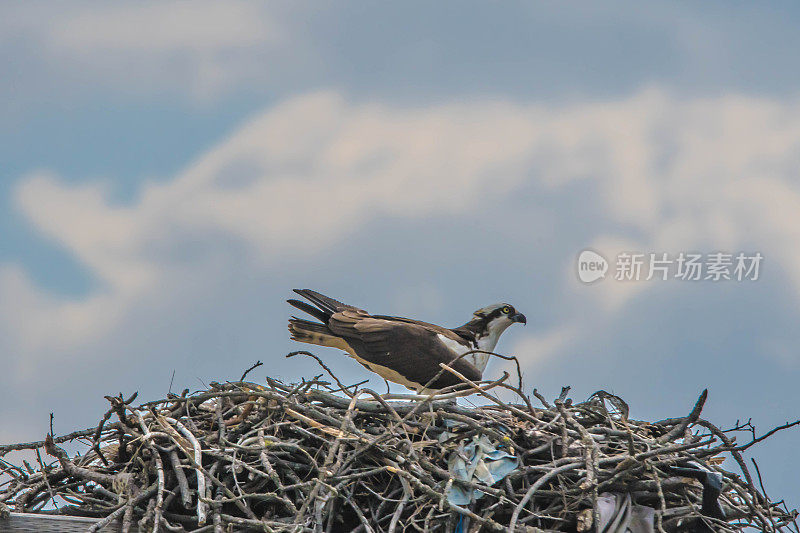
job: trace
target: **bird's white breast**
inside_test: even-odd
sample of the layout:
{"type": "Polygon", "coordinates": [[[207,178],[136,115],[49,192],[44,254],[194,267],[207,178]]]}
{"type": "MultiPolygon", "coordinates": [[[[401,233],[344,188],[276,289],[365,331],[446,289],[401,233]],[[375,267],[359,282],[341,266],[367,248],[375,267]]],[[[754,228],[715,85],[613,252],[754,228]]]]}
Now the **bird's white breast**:
{"type": "MultiPolygon", "coordinates": [[[[458,356],[473,349],[441,334],[436,334],[440,341],[458,356]]],[[[489,355],[481,353],[475,353],[464,356],[464,359],[468,361],[472,364],[482,373],[488,363],[489,355]]]]}

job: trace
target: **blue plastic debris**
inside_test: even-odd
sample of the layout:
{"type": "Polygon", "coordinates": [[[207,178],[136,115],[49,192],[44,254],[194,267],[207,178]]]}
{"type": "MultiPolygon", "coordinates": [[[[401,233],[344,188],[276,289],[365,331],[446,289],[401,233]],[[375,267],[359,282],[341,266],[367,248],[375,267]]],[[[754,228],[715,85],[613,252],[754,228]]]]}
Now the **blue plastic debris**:
{"type": "MultiPolygon", "coordinates": [[[[478,482],[490,486],[494,485],[503,479],[519,466],[519,461],[517,457],[502,450],[485,435],[475,435],[467,444],[462,443],[448,456],[448,469],[454,480],[478,482]]],[[[484,495],[482,491],[463,486],[454,482],[449,489],[447,495],[448,501],[453,505],[465,506],[480,498],[484,495]]]]}

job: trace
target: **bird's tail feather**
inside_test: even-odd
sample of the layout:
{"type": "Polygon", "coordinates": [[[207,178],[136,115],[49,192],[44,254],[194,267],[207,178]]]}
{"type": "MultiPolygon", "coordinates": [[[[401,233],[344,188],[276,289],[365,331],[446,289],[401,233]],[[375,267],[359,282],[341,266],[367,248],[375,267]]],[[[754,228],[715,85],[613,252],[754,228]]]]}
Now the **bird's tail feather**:
{"type": "Polygon", "coordinates": [[[305,298],[315,305],[321,310],[329,316],[333,313],[347,309],[356,310],[357,308],[321,294],[315,291],[308,289],[294,289],[295,293],[305,298]]]}
{"type": "Polygon", "coordinates": [[[331,315],[331,313],[327,313],[305,302],[300,301],[295,299],[290,299],[286,301],[294,307],[305,312],[323,322],[326,324],[331,315]]]}
{"type": "Polygon", "coordinates": [[[354,310],[359,310],[352,306],[348,305],[309,289],[295,289],[294,292],[311,302],[313,306],[299,300],[294,299],[286,300],[290,305],[307,313],[323,323],[319,323],[294,317],[289,320],[289,328],[292,339],[301,342],[323,346],[338,348],[343,350],[351,355],[355,356],[355,352],[351,345],[344,339],[332,333],[326,325],[334,313],[347,309],[354,310]]]}
{"type": "Polygon", "coordinates": [[[339,348],[353,355],[354,352],[351,346],[343,339],[333,334],[326,325],[302,319],[293,316],[289,321],[289,329],[292,340],[312,344],[329,347],[339,348]]]}

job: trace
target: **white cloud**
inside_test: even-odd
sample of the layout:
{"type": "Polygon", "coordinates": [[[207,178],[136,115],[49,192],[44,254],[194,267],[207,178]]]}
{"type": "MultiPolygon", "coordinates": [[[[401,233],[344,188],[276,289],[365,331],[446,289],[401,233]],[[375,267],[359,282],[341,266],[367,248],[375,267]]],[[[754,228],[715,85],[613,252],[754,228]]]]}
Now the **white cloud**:
{"type": "Polygon", "coordinates": [[[6,354],[10,358],[8,371],[30,372],[44,359],[61,357],[62,349],[86,345],[106,333],[125,316],[132,302],[128,294],[102,292],[77,301],[62,300],[39,289],[22,269],[12,264],[2,264],[0,268],[0,294],[4,295],[0,308],[0,326],[6,354]]]}
{"type": "MultiPolygon", "coordinates": [[[[233,0],[222,3],[204,0],[188,2],[160,2],[147,0],[136,4],[78,2],[62,6],[22,5],[4,12],[0,25],[0,37],[6,46],[23,58],[24,66],[20,71],[28,90],[38,94],[49,87],[38,87],[43,78],[58,85],[62,92],[58,94],[62,101],[74,94],[84,98],[100,89],[110,89],[113,94],[176,94],[197,101],[205,101],[249,87],[265,89],[281,82],[280,72],[292,72],[294,66],[284,60],[288,52],[309,68],[313,68],[313,59],[306,60],[305,43],[293,38],[281,9],[252,2],[233,0]]],[[[20,100],[27,95],[14,93],[20,100]]]]}
{"type": "Polygon", "coordinates": [[[144,213],[140,210],[108,205],[108,184],[82,185],[74,187],[64,187],[53,174],[35,173],[28,176],[17,190],[16,201],[18,206],[29,218],[38,230],[64,245],[72,252],[103,281],[118,291],[135,291],[149,284],[154,274],[151,267],[140,254],[144,213]]]}
{"type": "MultiPolygon", "coordinates": [[[[87,344],[123,322],[129,309],[151,300],[180,298],[169,289],[186,276],[204,276],[225,261],[249,262],[256,271],[268,271],[280,257],[308,258],[332,248],[354,232],[383,217],[412,218],[441,215],[470,218],[481,217],[484,206],[505,202],[526,186],[536,182],[543,190],[560,191],[579,179],[599,192],[586,201],[599,215],[590,245],[599,250],[635,246],[645,251],[724,248],[758,245],[768,260],[784,264],[788,272],[800,272],[800,255],[794,245],[800,237],[800,194],[794,181],[800,143],[800,108],[796,103],[732,97],[685,101],[651,90],[621,101],[552,107],[481,101],[418,108],[349,103],[336,93],[322,92],[288,100],[260,114],[165,183],[147,183],[130,206],[111,203],[106,184],[68,185],[52,174],[34,173],[20,180],[15,203],[37,229],[69,252],[102,283],[96,292],[77,300],[56,298],[35,287],[20,269],[6,264],[0,276],[4,294],[14,294],[15,308],[0,303],[3,324],[29,363],[65,347],[87,344]],[[231,257],[219,239],[236,243],[243,255],[231,257]]],[[[608,284],[596,293],[611,311],[645,288],[608,284]]],[[[535,349],[543,354],[557,350],[565,335],[558,333],[535,349]]],[[[574,289],[573,258],[563,269],[574,289]]],[[[800,295],[800,275],[791,274],[794,292],[800,295]]]]}
{"type": "MultiPolygon", "coordinates": [[[[510,353],[518,357],[523,368],[536,368],[569,346],[570,341],[575,339],[577,332],[570,326],[559,326],[539,334],[527,335],[515,343],[513,349],[510,353]]],[[[506,363],[503,368],[509,372],[516,367],[511,363],[506,363]]]]}
{"type": "Polygon", "coordinates": [[[235,1],[220,3],[201,0],[190,2],[141,2],[134,5],[126,4],[110,4],[95,6],[68,15],[53,29],[49,36],[50,45],[77,53],[99,53],[103,51],[122,51],[161,52],[170,53],[180,51],[194,52],[211,51],[250,46],[270,42],[276,42],[285,37],[279,27],[255,3],[235,1]]]}

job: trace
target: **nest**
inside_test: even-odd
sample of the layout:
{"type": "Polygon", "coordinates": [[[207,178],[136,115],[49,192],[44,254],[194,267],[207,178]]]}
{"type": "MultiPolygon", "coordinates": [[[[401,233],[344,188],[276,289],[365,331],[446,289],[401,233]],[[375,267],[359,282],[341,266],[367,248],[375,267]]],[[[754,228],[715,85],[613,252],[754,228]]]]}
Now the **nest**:
{"type": "Polygon", "coordinates": [[[0,457],[12,450],[36,450],[38,466],[16,466],[0,458],[0,470],[8,477],[0,486],[0,501],[15,511],[98,517],[95,531],[118,519],[124,532],[135,526],[154,531],[213,531],[244,530],[277,531],[618,531],[623,518],[605,516],[601,503],[617,497],[616,511],[631,517],[634,507],[649,509],[654,531],[740,531],[748,526],[761,531],[797,530],[795,512],[769,500],[742,457],[742,452],[775,432],[800,423],[786,424],[758,438],[749,422],[724,431],[700,417],[705,391],[687,416],[652,422],[630,420],[626,403],[602,390],[584,402],[572,403],[566,389],[552,404],[534,390],[532,399],[508,382],[508,373],[495,382],[465,383],[461,390],[444,390],[435,395],[382,395],[368,389],[324,380],[323,375],[294,385],[267,378],[266,383],[238,382],[212,383],[209,389],[134,406],[135,397],[106,396],[111,406],[97,427],[32,443],[0,446],[0,457]],[[85,444],[84,454],[69,455],[59,444],[73,439],[85,444]],[[464,407],[453,398],[467,394],[482,406],[464,407]],[[734,432],[749,431],[747,442],[737,445],[734,432]],[[725,457],[738,473],[722,468],[725,457]]]}

